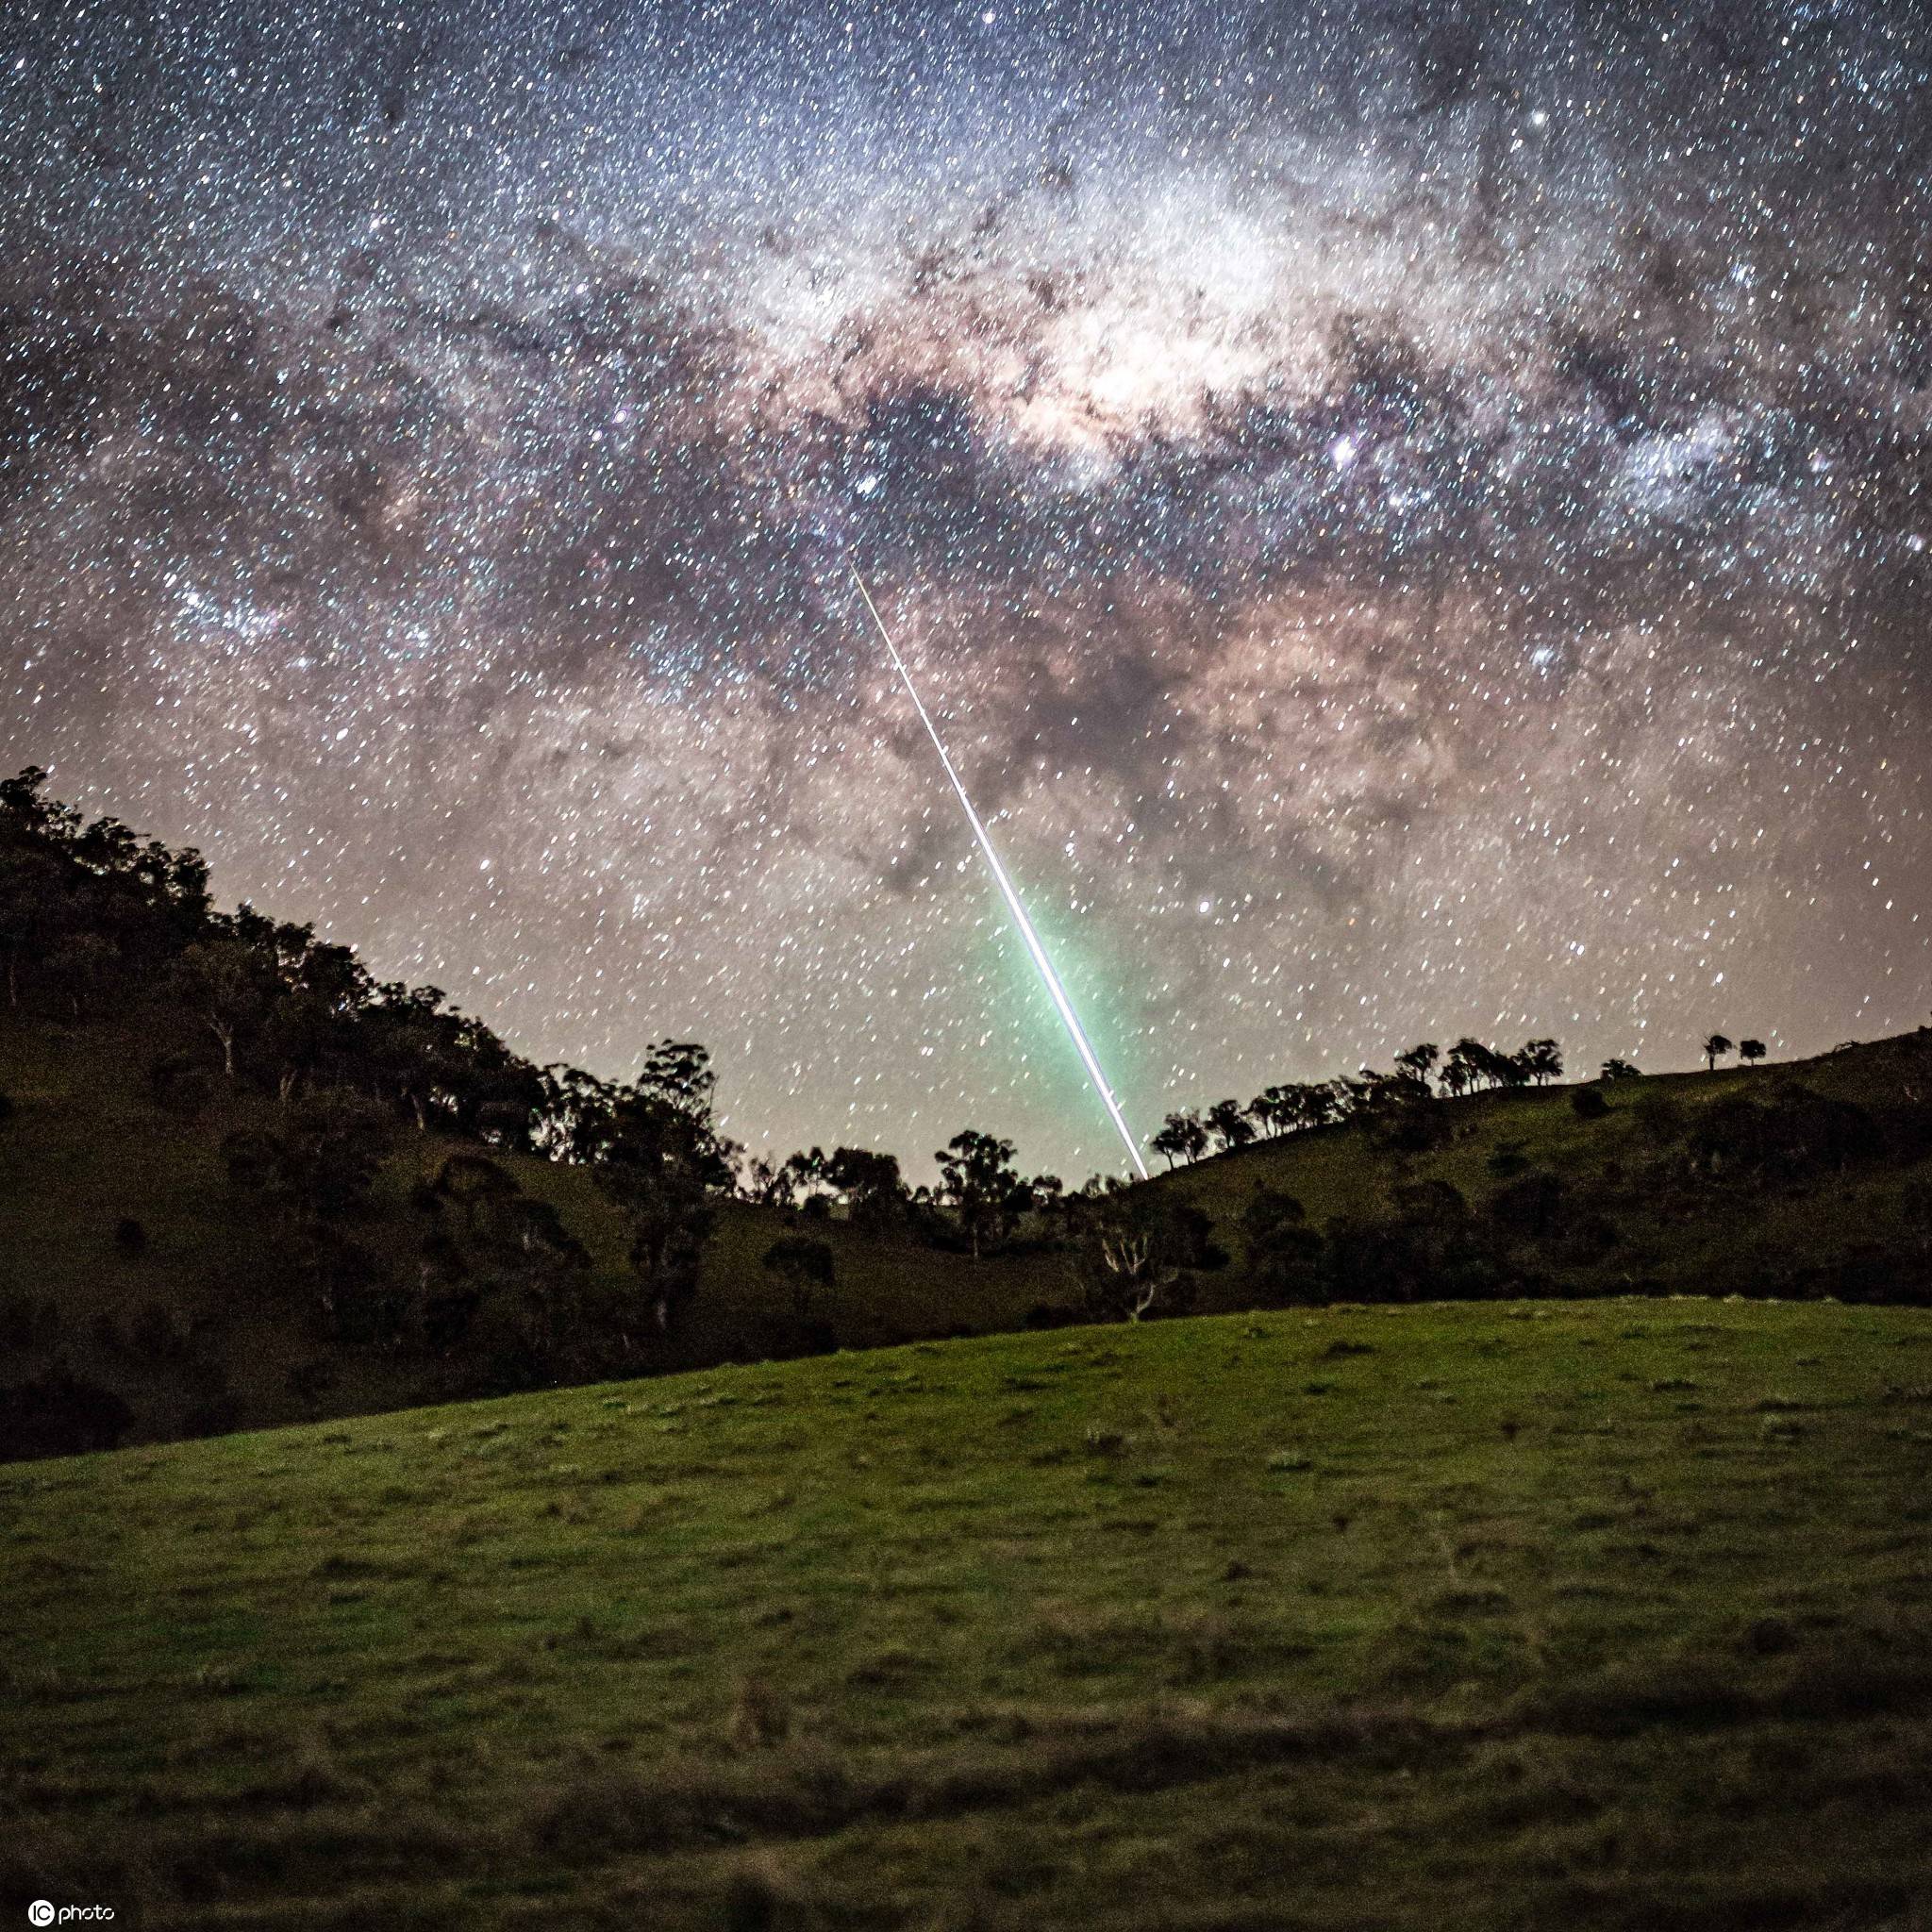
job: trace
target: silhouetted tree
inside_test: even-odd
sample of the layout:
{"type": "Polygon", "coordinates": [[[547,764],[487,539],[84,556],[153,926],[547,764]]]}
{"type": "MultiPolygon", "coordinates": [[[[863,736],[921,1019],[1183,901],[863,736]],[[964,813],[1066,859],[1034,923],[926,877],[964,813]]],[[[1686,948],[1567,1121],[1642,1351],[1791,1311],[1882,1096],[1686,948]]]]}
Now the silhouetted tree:
{"type": "Polygon", "coordinates": [[[814,1290],[830,1288],[836,1276],[833,1252],[824,1242],[806,1237],[787,1236],[773,1243],[761,1257],[761,1266],[788,1285],[792,1312],[801,1322],[808,1317],[814,1290]]]}
{"type": "Polygon", "coordinates": [[[1455,1095],[1501,1084],[1508,1074],[1508,1061],[1487,1044],[1465,1036],[1450,1048],[1443,1061],[1441,1078],[1445,1091],[1455,1095]]]}
{"type": "MultiPolygon", "coordinates": [[[[701,1255],[713,1220],[710,1196],[731,1187],[731,1149],[716,1133],[710,1113],[714,1079],[706,1049],[695,1043],[665,1041],[651,1048],[638,1079],[616,1091],[591,1161],[595,1183],[625,1217],[630,1234],[629,1257],[658,1330],[665,1331],[696,1290],[701,1255]]],[[[635,1344],[628,1324],[619,1323],[620,1340],[626,1350],[635,1344]]]]}
{"type": "Polygon", "coordinates": [[[1073,1261],[1084,1310],[1091,1319],[1138,1321],[1152,1313],[1176,1311],[1191,1303],[1196,1272],[1225,1266],[1226,1254],[1215,1244],[1209,1217],[1191,1204],[1173,1200],[1166,1192],[1127,1186],[1111,1188],[1089,1204],[1077,1226],[1073,1261]]]}
{"type": "Polygon", "coordinates": [[[755,1204],[767,1207],[789,1208],[793,1205],[794,1197],[791,1179],[784,1165],[762,1157],[755,1157],[746,1161],[740,1182],[740,1191],[745,1199],[755,1204]]]}
{"type": "Polygon", "coordinates": [[[236,1041],[243,1030],[258,1022],[268,1007],[273,983],[269,962],[258,950],[236,940],[214,940],[188,946],[179,957],[171,974],[171,989],[192,1008],[221,1047],[225,1075],[232,1084],[237,1077],[236,1041]]]}
{"type": "Polygon", "coordinates": [[[845,1200],[853,1224],[878,1231],[897,1224],[905,1219],[908,1197],[896,1156],[861,1148],[840,1147],[823,1163],[823,1179],[845,1200]]]}
{"type": "Polygon", "coordinates": [[[1707,1038],[1702,1049],[1707,1058],[1707,1070],[1714,1071],[1717,1058],[1732,1051],[1733,1043],[1730,1039],[1719,1032],[1714,1032],[1707,1038]]]}
{"type": "Polygon", "coordinates": [[[1166,1116],[1160,1128],[1149,1141],[1150,1149],[1164,1156],[1171,1170],[1176,1159],[1194,1162],[1208,1150],[1208,1131],[1200,1115],[1192,1110],[1172,1112],[1166,1116]]]}
{"type": "Polygon", "coordinates": [[[1397,1069],[1426,1084],[1441,1060],[1441,1049],[1434,1042],[1424,1042],[1414,1046],[1395,1056],[1394,1063],[1397,1069]]]}
{"type": "Polygon", "coordinates": [[[1330,1083],[1291,1083],[1269,1088],[1250,1104],[1249,1114],[1272,1136],[1306,1130],[1329,1124],[1341,1115],[1341,1096],[1336,1086],[1330,1083]]]}
{"type": "Polygon", "coordinates": [[[808,1150],[796,1151],[788,1158],[780,1169],[782,1183],[790,1197],[789,1204],[811,1207],[815,1202],[823,1205],[829,1197],[833,1187],[828,1175],[829,1158],[821,1147],[815,1145],[808,1150]]]}
{"type": "Polygon", "coordinates": [[[1058,1237],[1063,1237],[1071,1232],[1074,1215],[1077,1212],[1078,1194],[1069,1191],[1062,1178],[1050,1173],[1043,1173],[1033,1177],[1026,1183],[1033,1209],[1058,1237]]]}
{"type": "Polygon", "coordinates": [[[1249,1283],[1257,1299],[1274,1306],[1319,1300],[1321,1296],[1318,1265],[1323,1246],[1323,1237],[1307,1224],[1302,1202],[1284,1191],[1258,1184],[1242,1209],[1239,1226],[1249,1283]]]}
{"type": "MultiPolygon", "coordinates": [[[[543,1066],[539,1074],[539,1096],[532,1122],[532,1142],[536,1150],[556,1160],[580,1165],[593,1160],[608,1133],[616,1090],[612,1083],[560,1062],[543,1066]]],[[[432,1015],[442,998],[439,989],[422,988],[412,997],[432,1015]]],[[[398,989],[385,989],[384,1009],[392,1009],[394,1003],[386,995],[398,989]]]]}
{"type": "Polygon", "coordinates": [[[1768,1050],[1764,1042],[1757,1039],[1745,1039],[1739,1043],[1737,1051],[1740,1061],[1747,1064],[1758,1062],[1766,1058],[1768,1050]]]}
{"type": "Polygon", "coordinates": [[[1524,1069],[1539,1087],[1560,1075],[1565,1068],[1559,1043],[1555,1039],[1532,1039],[1521,1049],[1517,1058],[1524,1069]]]}
{"type": "Polygon", "coordinates": [[[1005,1241],[1030,1202],[1025,1183],[1013,1168],[1014,1143],[970,1128],[955,1136],[936,1156],[941,1167],[941,1200],[953,1208],[975,1259],[990,1246],[1005,1241]]]}
{"type": "Polygon", "coordinates": [[[1229,1097],[1215,1103],[1207,1110],[1204,1124],[1218,1145],[1219,1151],[1228,1151],[1247,1145],[1256,1139],[1257,1129],[1241,1102],[1229,1097]]]}
{"type": "Polygon", "coordinates": [[[1602,1062],[1599,1077],[1606,1082],[1615,1082],[1641,1077],[1641,1070],[1631,1062],[1623,1058],[1611,1058],[1602,1062]]]}

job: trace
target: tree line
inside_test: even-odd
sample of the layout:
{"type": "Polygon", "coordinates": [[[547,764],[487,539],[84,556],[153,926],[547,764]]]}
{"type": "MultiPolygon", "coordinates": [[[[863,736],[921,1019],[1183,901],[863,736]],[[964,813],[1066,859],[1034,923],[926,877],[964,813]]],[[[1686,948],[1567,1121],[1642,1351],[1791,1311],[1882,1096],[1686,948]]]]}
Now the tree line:
{"type": "MultiPolygon", "coordinates": [[[[1436,1042],[1421,1042],[1394,1056],[1391,1071],[1363,1067],[1356,1074],[1315,1082],[1273,1084],[1246,1103],[1231,1096],[1205,1108],[1171,1111],[1147,1143],[1170,1167],[1269,1140],[1331,1126],[1356,1117],[1380,1123],[1397,1132],[1425,1138],[1428,1103],[1490,1091],[1543,1087],[1564,1074],[1565,1061],[1560,1043],[1553,1038],[1530,1039],[1511,1052],[1466,1036],[1445,1049],[1436,1042]]],[[[1748,1039],[1736,1045],[1720,1032],[1711,1034],[1701,1048],[1710,1068],[1734,1049],[1745,1064],[1763,1060],[1768,1051],[1761,1040],[1748,1039]]],[[[1602,1061],[1595,1079],[1611,1084],[1639,1077],[1641,1070],[1626,1058],[1611,1058],[1602,1061]]]]}
{"type": "Polygon", "coordinates": [[[487,1317],[497,1380],[511,1385],[558,1372],[612,1371],[636,1358],[650,1335],[668,1329],[691,1296],[716,1198],[733,1191],[737,1149],[716,1130],[709,1058],[701,1044],[667,1040],[650,1047],[635,1078],[612,1082],[564,1063],[534,1065],[434,986],[375,980],[351,949],[251,908],[215,908],[201,853],[142,839],[112,816],[91,821],[46,794],[46,773],[33,766],[0,784],[0,958],[8,1007],[71,1022],[112,1015],[136,1021],[154,1044],[144,1078],[153,1102],[186,1121],[215,1110],[233,1123],[219,1149],[229,1180],[275,1233],[290,1280],[329,1339],[391,1344],[406,1335],[447,1349],[487,1317]],[[490,1153],[517,1151],[585,1166],[623,1219],[633,1279],[625,1294],[592,1307],[588,1257],[547,1205],[528,1198],[490,1153]],[[403,1268],[365,1235],[375,1178],[400,1135],[437,1132],[465,1142],[411,1198],[425,1225],[412,1264],[403,1268]]]}

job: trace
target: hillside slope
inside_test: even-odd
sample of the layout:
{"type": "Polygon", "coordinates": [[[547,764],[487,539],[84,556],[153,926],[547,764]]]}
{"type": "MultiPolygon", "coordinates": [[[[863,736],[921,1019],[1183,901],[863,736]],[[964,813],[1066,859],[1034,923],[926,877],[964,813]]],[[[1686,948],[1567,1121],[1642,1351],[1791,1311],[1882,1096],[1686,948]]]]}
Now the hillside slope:
{"type": "MultiPolygon", "coordinates": [[[[1791,1067],[1655,1077],[1607,1088],[1600,1117],[1580,1116],[1565,1086],[1437,1103],[1442,1143],[1417,1153],[1388,1145],[1360,1120],[1210,1158],[1149,1184],[1148,1201],[1190,1203],[1208,1215],[1224,1265],[1188,1273],[1172,1310],[1239,1311],[1292,1293],[1313,1299],[1399,1299],[1457,1291],[1586,1294],[1687,1290],[1913,1300],[1932,1292],[1932,1035],[1919,1033],[1791,1067]],[[1873,1126],[1872,1145],[1790,1172],[1719,1166],[1696,1148],[1699,1123],[1747,1096],[1774,1103],[1798,1080],[1816,1100],[1851,1106],[1873,1126]],[[1241,1218],[1258,1187],[1294,1196],[1312,1228],[1369,1225],[1355,1260],[1284,1288],[1249,1271],[1241,1218]],[[1459,1291],[1436,1244],[1405,1242],[1418,1191],[1439,1203],[1443,1188],[1506,1266],[1459,1291]],[[1548,1191],[1546,1225],[1504,1225],[1500,1203],[1524,1174],[1548,1191]]],[[[132,1025],[72,1025],[0,1012],[0,1088],[14,1103],[0,1141],[0,1381],[60,1361],[128,1401],[136,1441],[375,1411],[476,1391],[475,1356],[410,1341],[357,1347],[326,1336],[302,1312],[275,1231],[224,1169],[222,1141],[235,1126],[275,1123],[274,1095],[217,1090],[191,1117],[161,1104],[146,1075],[166,1014],[132,1025]],[[139,1247],[116,1240],[125,1220],[140,1224],[139,1247]]],[[[917,1241],[730,1200],[721,1204],[695,1301],[672,1333],[652,1339],[641,1367],[663,1371],[1022,1325],[1078,1312],[1074,1257],[1038,1221],[1018,1249],[978,1260],[917,1241]],[[836,1278],[815,1294],[808,1331],[760,1260],[775,1239],[802,1230],[832,1249],[836,1278]]],[[[587,1250],[593,1292],[632,1292],[624,1226],[587,1172],[505,1151],[492,1158],[587,1250]]],[[[406,1278],[430,1232],[411,1190],[475,1143],[405,1131],[379,1174],[361,1239],[406,1278]]]]}
{"type": "MultiPolygon", "coordinates": [[[[56,1025],[0,1013],[0,1088],[13,1107],[0,1132],[0,1366],[16,1374],[58,1359],[122,1394],[135,1410],[134,1441],[378,1410],[448,1396],[475,1366],[467,1357],[411,1346],[350,1347],[330,1340],[298,1313],[289,1257],[250,1195],[230,1183],[220,1150],[235,1128],[275,1122],[273,1099],[218,1091],[189,1118],[157,1102],[145,1075],[154,1046],[139,1028],[56,1025]],[[138,1250],[115,1239],[125,1220],[140,1224],[138,1250]]],[[[995,1256],[979,1262],[907,1240],[877,1239],[835,1221],[813,1221],[809,1232],[833,1249],[838,1275],[820,1311],[839,1341],[863,1346],[971,1327],[1017,1326],[1043,1284],[1033,1256],[995,1256]]],[[[760,1257],[796,1221],[776,1208],[723,1201],[691,1315],[651,1347],[654,1369],[796,1353],[799,1327],[760,1257]]],[[[589,1254],[591,1291],[630,1291],[626,1231],[588,1172],[498,1149],[490,1157],[533,1198],[550,1204],[589,1254]]],[[[453,1155],[477,1154],[475,1144],[433,1133],[402,1135],[383,1167],[357,1236],[406,1271],[427,1231],[409,1192],[453,1155]]]]}
{"type": "Polygon", "coordinates": [[[123,1924],[166,1926],[1176,1927],[1753,1928],[1913,1924],[1932,1884],[1932,1625],[1927,1625],[1932,1318],[1915,1310],[1663,1300],[1290,1313],[931,1344],[41,1464],[0,1473],[0,1611],[10,1633],[0,1707],[0,1912],[34,1897],[113,1904],[123,1924]]]}
{"type": "Polygon", "coordinates": [[[1932,1289],[1932,1224],[1920,1199],[1932,1185],[1932,1027],[1909,1035],[1845,1046],[1814,1060],[1475,1094],[1440,1105],[1450,1132],[1443,1146],[1416,1154],[1376,1145],[1357,1121],[1220,1155],[1155,1180],[1205,1210],[1229,1241],[1257,1186],[1282,1190],[1301,1200],[1311,1224],[1384,1212],[1394,1187],[1446,1182],[1475,1209],[1493,1202],[1509,1179],[1546,1174],[1559,1183],[1552,1226],[1530,1261],[1555,1293],[1674,1291],[1924,1299],[1932,1289]],[[1718,1133],[1700,1146],[1700,1124],[1743,1102],[1789,1111],[1792,1093],[1865,1117],[1849,1123],[1801,1121],[1794,1131],[1820,1135],[1802,1159],[1753,1166],[1718,1133]],[[1602,1097],[1602,1114],[1578,1113],[1579,1092],[1602,1097]],[[1833,1132],[1869,1144],[1824,1145],[1833,1132]]]}

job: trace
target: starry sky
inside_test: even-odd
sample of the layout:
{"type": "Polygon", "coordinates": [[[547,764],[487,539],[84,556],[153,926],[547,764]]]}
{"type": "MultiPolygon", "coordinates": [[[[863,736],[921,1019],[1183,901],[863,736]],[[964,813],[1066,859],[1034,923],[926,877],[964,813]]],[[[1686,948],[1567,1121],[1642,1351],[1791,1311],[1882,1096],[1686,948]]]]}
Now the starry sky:
{"type": "Polygon", "coordinates": [[[1932,696],[1932,19],[1893,0],[1406,0],[557,3],[21,5],[0,22],[0,757],[51,766],[57,792],[209,855],[217,889],[357,944],[379,974],[433,980],[530,1054],[623,1074],[664,1033],[711,1044],[728,1129],[758,1150],[847,1141],[927,1158],[969,1124],[1075,1180],[1122,1156],[975,857],[967,826],[844,573],[859,562],[1141,1128],[1171,1108],[1355,1068],[1422,1038],[1559,1036],[1575,1060],[1686,1066],[1711,1027],[1805,1053],[1925,1019],[1932,901],[1926,748],[1932,696]]]}

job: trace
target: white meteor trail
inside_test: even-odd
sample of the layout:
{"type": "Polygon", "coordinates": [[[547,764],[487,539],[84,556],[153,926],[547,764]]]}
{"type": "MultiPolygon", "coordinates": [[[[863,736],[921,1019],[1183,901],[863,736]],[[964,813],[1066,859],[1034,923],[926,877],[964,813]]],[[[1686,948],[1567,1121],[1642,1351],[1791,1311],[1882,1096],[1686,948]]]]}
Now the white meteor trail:
{"type": "Polygon", "coordinates": [[[1149,1173],[1139,1147],[1058,976],[997,853],[858,568],[848,560],[848,569],[913,705],[929,736],[973,830],[981,852],[1097,1094],[1102,1101],[1138,1173],[1144,1180],[1149,1173]]]}

